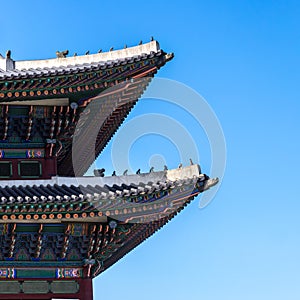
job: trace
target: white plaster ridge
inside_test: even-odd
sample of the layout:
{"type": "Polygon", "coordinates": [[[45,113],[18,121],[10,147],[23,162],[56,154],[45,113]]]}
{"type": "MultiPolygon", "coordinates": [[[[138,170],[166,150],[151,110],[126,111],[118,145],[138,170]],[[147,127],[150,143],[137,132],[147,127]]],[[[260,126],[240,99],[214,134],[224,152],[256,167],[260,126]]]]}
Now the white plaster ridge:
{"type": "Polygon", "coordinates": [[[31,186],[48,185],[48,184],[52,185],[56,184],[61,185],[71,186],[72,185],[76,186],[81,185],[86,187],[88,185],[96,186],[97,185],[102,186],[107,185],[109,186],[126,184],[126,185],[143,183],[163,181],[173,181],[190,178],[194,178],[199,176],[199,165],[195,164],[190,166],[185,167],[166,171],[161,171],[149,173],[134,174],[130,175],[114,176],[96,177],[92,176],[74,177],[65,177],[55,176],[50,179],[22,180],[0,180],[0,187],[10,186],[9,187],[22,185],[23,186],[31,186]]]}
{"type": "Polygon", "coordinates": [[[15,67],[14,61],[13,60],[9,58],[4,58],[1,54],[0,57],[0,69],[4,71],[9,71],[14,69],[15,67]]]}
{"type": "Polygon", "coordinates": [[[2,71],[6,71],[6,60],[0,53],[0,68],[2,71]]]}
{"type": "Polygon", "coordinates": [[[132,57],[133,56],[144,54],[149,54],[152,52],[158,52],[160,49],[158,41],[151,41],[151,42],[140,45],[119,50],[115,50],[101,53],[85,55],[77,56],[62,58],[56,58],[40,60],[33,60],[15,61],[15,69],[20,70],[26,69],[47,68],[68,66],[95,63],[132,57]]]}

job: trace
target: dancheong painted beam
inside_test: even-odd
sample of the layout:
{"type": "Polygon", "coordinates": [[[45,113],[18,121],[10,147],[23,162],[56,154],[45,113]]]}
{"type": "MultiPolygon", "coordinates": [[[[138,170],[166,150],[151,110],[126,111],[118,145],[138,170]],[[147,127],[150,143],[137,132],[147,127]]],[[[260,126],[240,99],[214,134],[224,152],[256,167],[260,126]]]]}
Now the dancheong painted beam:
{"type": "Polygon", "coordinates": [[[219,182],[202,173],[199,166],[195,164],[177,169],[131,175],[116,175],[101,177],[105,174],[100,170],[95,177],[83,176],[94,160],[89,154],[93,147],[97,157],[138,100],[157,71],[174,57],[161,50],[156,40],[146,44],[120,50],[66,58],[67,52],[57,52],[57,58],[31,61],[14,61],[9,50],[4,58],[0,54],[0,299],[68,299],[89,300],[93,299],[92,280],[162,227],[187,205],[195,196],[219,182]],[[96,127],[98,131],[93,145],[90,134],[96,127]]]}

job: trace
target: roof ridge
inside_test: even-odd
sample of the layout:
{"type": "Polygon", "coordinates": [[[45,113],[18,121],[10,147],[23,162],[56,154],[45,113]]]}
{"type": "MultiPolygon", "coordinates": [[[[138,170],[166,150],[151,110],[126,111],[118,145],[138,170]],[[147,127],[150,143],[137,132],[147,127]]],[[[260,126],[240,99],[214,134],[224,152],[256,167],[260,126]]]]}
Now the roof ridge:
{"type": "Polygon", "coordinates": [[[50,179],[21,180],[0,180],[0,188],[16,186],[17,187],[26,185],[31,186],[44,186],[48,184],[53,185],[57,184],[59,186],[64,185],[68,186],[75,185],[79,186],[80,185],[84,186],[91,185],[95,186],[97,185],[102,186],[106,185],[111,186],[115,185],[127,184],[127,185],[144,183],[146,184],[150,182],[157,182],[164,181],[162,182],[181,180],[188,178],[198,177],[202,175],[199,173],[200,168],[198,164],[195,164],[190,166],[174,169],[163,171],[157,171],[146,173],[115,176],[96,177],[96,176],[69,177],[55,176],[50,179]]]}
{"type": "Polygon", "coordinates": [[[14,61],[14,68],[18,70],[26,70],[32,68],[36,69],[41,68],[65,67],[77,65],[105,62],[128,58],[131,57],[139,56],[143,54],[151,54],[151,52],[155,53],[159,52],[160,48],[159,44],[156,40],[136,46],[115,50],[93,54],[80,55],[80,56],[54,58],[37,60],[24,60],[14,61]]]}

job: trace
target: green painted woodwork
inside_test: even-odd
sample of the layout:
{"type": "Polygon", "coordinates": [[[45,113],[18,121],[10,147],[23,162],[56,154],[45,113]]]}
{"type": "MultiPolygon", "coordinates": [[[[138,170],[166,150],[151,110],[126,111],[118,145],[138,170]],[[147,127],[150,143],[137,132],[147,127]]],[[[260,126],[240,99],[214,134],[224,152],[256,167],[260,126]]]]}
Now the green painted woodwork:
{"type": "Polygon", "coordinates": [[[17,269],[16,272],[16,277],[19,278],[55,278],[55,269],[17,269]]]}
{"type": "MultiPolygon", "coordinates": [[[[23,281],[13,280],[7,281],[0,281],[0,295],[7,294],[17,294],[21,293],[26,295],[27,294],[46,294],[50,292],[54,294],[67,294],[65,293],[74,294],[79,291],[79,286],[78,282],[74,280],[70,280],[66,281],[66,280],[55,281],[49,282],[45,280],[27,280],[23,281]]],[[[1,299],[6,299],[2,297],[4,296],[0,296],[1,299]]]]}
{"type": "Polygon", "coordinates": [[[17,294],[21,292],[21,287],[19,283],[20,282],[11,281],[5,282],[7,281],[0,281],[0,288],[1,294],[17,294]]]}
{"type": "Polygon", "coordinates": [[[28,116],[28,112],[29,108],[28,106],[9,106],[9,112],[8,112],[10,116],[10,117],[17,116],[17,117],[28,116]]]}
{"type": "Polygon", "coordinates": [[[18,175],[22,177],[23,178],[38,178],[42,176],[42,164],[38,161],[20,161],[18,164],[18,175]],[[38,171],[37,170],[36,175],[26,175],[24,174],[24,170],[22,174],[22,164],[25,168],[27,164],[28,165],[32,165],[34,167],[33,165],[37,165],[38,171]]]}
{"type": "Polygon", "coordinates": [[[33,138],[31,143],[22,141],[21,143],[16,141],[16,139],[13,140],[15,141],[10,141],[9,139],[9,143],[0,142],[0,149],[14,149],[35,148],[43,148],[45,147],[45,143],[43,143],[43,139],[39,137],[36,137],[35,142],[33,138]]]}
{"type": "MultiPolygon", "coordinates": [[[[23,293],[32,294],[44,294],[48,293],[49,289],[49,283],[46,281],[25,281],[22,285],[23,293]]],[[[41,278],[43,278],[42,276],[41,278]]]]}
{"type": "Polygon", "coordinates": [[[20,249],[19,249],[15,256],[16,256],[16,260],[22,261],[26,261],[30,260],[30,256],[27,250],[28,249],[22,248],[20,249]]]}
{"type": "Polygon", "coordinates": [[[21,226],[17,226],[15,232],[19,233],[23,232],[28,233],[33,232],[37,232],[40,226],[37,224],[21,224],[21,226]]]}
{"type": "MultiPolygon", "coordinates": [[[[0,147],[0,151],[2,151],[2,158],[8,159],[15,158],[27,158],[28,156],[28,154],[32,154],[33,157],[38,150],[40,153],[39,158],[43,158],[45,156],[44,149],[39,149],[33,148],[35,149],[30,148],[14,149],[7,149],[1,150],[1,148],[0,147]]],[[[19,139],[21,143],[21,139],[17,137],[11,137],[15,140],[12,142],[17,142],[17,139],[19,139]]]]}
{"type": "Polygon", "coordinates": [[[9,162],[0,161],[0,178],[10,178],[12,175],[12,164],[13,163],[9,162]]]}
{"type": "Polygon", "coordinates": [[[77,293],[79,290],[79,286],[77,282],[75,281],[53,281],[51,284],[51,292],[56,293],[77,293]]]}
{"type": "Polygon", "coordinates": [[[55,258],[55,254],[53,250],[54,249],[49,248],[45,250],[45,251],[41,257],[42,260],[45,261],[54,261],[56,257],[55,258]]]}
{"type": "Polygon", "coordinates": [[[17,268],[15,269],[22,268],[46,268],[44,267],[51,268],[55,267],[58,268],[66,268],[77,267],[81,267],[83,266],[83,262],[82,260],[78,261],[56,261],[58,260],[48,261],[39,260],[31,261],[24,261],[6,260],[2,260],[4,261],[0,261],[0,268],[4,267],[9,268],[17,268]]]}

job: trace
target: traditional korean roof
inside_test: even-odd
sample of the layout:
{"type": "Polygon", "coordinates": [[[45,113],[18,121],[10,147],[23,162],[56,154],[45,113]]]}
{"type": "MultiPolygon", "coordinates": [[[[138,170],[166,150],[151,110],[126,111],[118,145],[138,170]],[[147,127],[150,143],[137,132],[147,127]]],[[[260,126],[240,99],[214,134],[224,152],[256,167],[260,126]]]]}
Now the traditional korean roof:
{"type": "Polygon", "coordinates": [[[52,267],[73,266],[80,268],[84,266],[86,259],[93,260],[91,275],[95,276],[102,272],[151,235],[172,218],[197,195],[217,183],[217,179],[209,179],[205,174],[199,174],[199,165],[193,165],[188,167],[174,170],[135,175],[106,177],[66,178],[58,177],[48,180],[13,182],[14,181],[1,182],[0,195],[0,229],[0,265],[10,266],[9,260],[13,260],[16,267],[18,264],[47,266],[47,256],[51,255],[52,267]],[[25,262],[20,261],[20,256],[25,262]]]}
{"type": "MultiPolygon", "coordinates": [[[[0,150],[8,148],[43,149],[50,149],[50,156],[57,157],[57,168],[59,176],[82,176],[106,145],[142,94],[156,72],[167,62],[173,58],[173,53],[168,54],[161,50],[157,41],[152,42],[124,49],[80,56],[47,59],[43,60],[14,61],[9,54],[6,58],[0,57],[0,150]],[[93,144],[88,144],[86,140],[79,139],[77,151],[73,151],[72,144],[75,130],[89,132],[97,127],[98,134],[93,144]],[[84,128],[77,126],[82,114],[88,114],[89,119],[88,126],[85,124],[84,128]],[[74,173],[72,159],[75,152],[81,168],[74,173]],[[95,148],[95,157],[86,154],[90,146],[95,148]]],[[[89,136],[85,134],[85,138],[89,136]]]]}
{"type": "Polygon", "coordinates": [[[37,60],[15,61],[10,58],[0,58],[0,101],[6,100],[30,98],[55,96],[62,95],[69,95],[80,92],[92,91],[109,86],[109,82],[115,83],[115,80],[119,80],[137,75],[142,76],[146,75],[151,76],[163,65],[174,56],[172,53],[168,54],[161,50],[157,41],[152,42],[124,49],[95,54],[91,54],[80,56],[37,60]],[[107,86],[101,85],[105,81],[107,86]]]}
{"type": "Polygon", "coordinates": [[[0,180],[0,217],[4,222],[23,220],[26,214],[26,220],[44,220],[49,219],[58,221],[67,215],[68,219],[76,218],[87,217],[87,212],[97,210],[98,216],[104,216],[103,207],[105,207],[105,212],[109,212],[107,216],[114,216],[115,206],[120,208],[130,206],[134,203],[146,203],[150,197],[159,198],[179,186],[186,185],[193,185],[197,184],[205,189],[204,183],[210,182],[205,174],[199,174],[199,166],[196,165],[178,169],[140,174],[103,177],[55,177],[49,180],[0,180]],[[39,210],[35,209],[39,206],[39,210]]]}
{"type": "MultiPolygon", "coordinates": [[[[200,167],[196,165],[170,170],[141,174],[101,177],[82,176],[110,139],[142,94],[156,72],[174,56],[160,49],[158,42],[152,42],[124,49],[80,56],[64,57],[67,53],[58,53],[58,58],[24,61],[14,61],[9,50],[5,59],[0,54],[0,152],[2,161],[15,170],[23,164],[22,160],[30,161],[39,158],[44,164],[49,163],[45,179],[15,180],[11,178],[23,178],[18,170],[16,177],[8,176],[11,180],[0,180],[0,280],[15,279],[16,290],[28,291],[26,278],[70,279],[95,277],[113,264],[167,223],[196,196],[217,183],[219,179],[211,179],[200,171],[200,167]],[[51,177],[54,171],[50,161],[57,163],[58,176],[51,177]],[[77,168],[73,170],[75,160],[77,168]]],[[[56,282],[41,282],[45,291],[54,290],[56,282]]]]}

